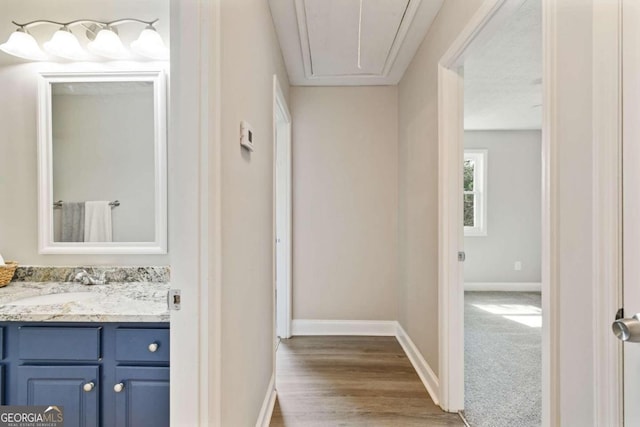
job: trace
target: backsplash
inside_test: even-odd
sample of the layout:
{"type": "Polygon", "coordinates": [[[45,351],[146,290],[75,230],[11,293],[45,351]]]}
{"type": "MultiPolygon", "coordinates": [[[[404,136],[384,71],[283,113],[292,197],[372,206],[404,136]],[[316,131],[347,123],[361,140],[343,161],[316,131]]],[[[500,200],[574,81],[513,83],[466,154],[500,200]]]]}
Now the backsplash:
{"type": "Polygon", "coordinates": [[[102,275],[104,272],[104,277],[107,283],[118,282],[141,282],[166,283],[170,281],[170,267],[165,266],[145,267],[98,267],[94,266],[66,267],[34,266],[19,266],[16,271],[12,281],[17,282],[67,282],[72,281],[76,274],[82,270],[87,271],[91,276],[102,275]]]}

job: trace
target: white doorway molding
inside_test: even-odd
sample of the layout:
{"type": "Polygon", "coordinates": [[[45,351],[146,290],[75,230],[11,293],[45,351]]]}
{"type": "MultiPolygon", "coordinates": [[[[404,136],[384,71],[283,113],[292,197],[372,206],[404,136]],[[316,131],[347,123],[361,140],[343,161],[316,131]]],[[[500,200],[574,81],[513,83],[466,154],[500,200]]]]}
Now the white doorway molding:
{"type": "Polygon", "coordinates": [[[614,426],[623,425],[623,379],[622,344],[612,337],[611,324],[618,309],[623,306],[622,275],[622,116],[622,18],[623,0],[595,0],[593,14],[593,199],[593,290],[594,312],[593,321],[595,348],[595,372],[594,399],[597,404],[594,409],[595,424],[599,426],[614,426]]]}
{"type": "Polygon", "coordinates": [[[221,241],[220,166],[220,106],[220,0],[184,1],[173,0],[170,5],[171,21],[171,67],[169,117],[169,246],[172,288],[181,290],[181,310],[171,312],[171,426],[221,426],[221,314],[220,245],[221,241]]]}
{"type": "Polygon", "coordinates": [[[276,75],[273,75],[273,95],[274,187],[274,240],[275,244],[274,253],[274,287],[276,314],[276,325],[275,330],[276,338],[291,338],[292,310],[292,121],[287,102],[276,75]]]}
{"type": "MultiPolygon", "coordinates": [[[[466,56],[477,46],[484,44],[495,32],[522,4],[524,0],[486,0],[440,60],[438,76],[439,190],[439,359],[440,405],[447,411],[454,412],[464,410],[464,295],[463,264],[458,261],[458,252],[463,251],[462,163],[464,146],[463,138],[464,122],[464,80],[462,68],[466,56]]],[[[555,0],[543,0],[543,117],[542,166],[542,299],[543,317],[542,340],[542,418],[544,426],[557,425],[558,409],[556,405],[557,400],[558,338],[557,295],[555,225],[557,216],[555,199],[556,183],[554,146],[556,142],[553,115],[555,88],[555,76],[553,60],[555,51],[555,0]]]]}

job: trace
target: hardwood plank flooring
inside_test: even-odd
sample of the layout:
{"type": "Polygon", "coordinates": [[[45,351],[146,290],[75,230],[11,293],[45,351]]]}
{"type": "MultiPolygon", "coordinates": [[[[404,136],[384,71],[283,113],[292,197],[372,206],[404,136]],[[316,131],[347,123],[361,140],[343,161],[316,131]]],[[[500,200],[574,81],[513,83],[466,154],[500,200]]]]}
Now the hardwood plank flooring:
{"type": "Polygon", "coordinates": [[[465,426],[458,415],[445,413],[432,401],[400,345],[394,337],[333,337],[296,337],[280,342],[277,354],[276,386],[278,391],[278,398],[271,422],[271,427],[370,426],[465,426]]]}

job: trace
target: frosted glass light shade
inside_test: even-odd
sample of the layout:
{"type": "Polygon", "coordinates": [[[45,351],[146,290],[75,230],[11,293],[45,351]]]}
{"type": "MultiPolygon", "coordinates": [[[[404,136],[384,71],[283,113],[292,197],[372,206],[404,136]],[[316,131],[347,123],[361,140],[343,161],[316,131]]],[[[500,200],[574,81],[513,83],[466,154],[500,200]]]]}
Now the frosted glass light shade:
{"type": "Polygon", "coordinates": [[[51,54],[63,58],[71,60],[85,60],[89,58],[89,54],[81,47],[77,38],[67,29],[63,28],[55,32],[50,41],[44,43],[44,50],[51,54]]]}
{"type": "Polygon", "coordinates": [[[154,28],[146,28],[141,33],[138,39],[131,43],[131,48],[134,53],[147,58],[159,60],[169,60],[169,49],[165,46],[161,37],[154,28]]]}
{"type": "Polygon", "coordinates": [[[127,59],[130,55],[129,53],[125,48],[117,34],[111,30],[106,28],[99,31],[94,41],[89,43],[88,44],[88,48],[91,53],[101,56],[113,59],[127,59]]]}
{"type": "Polygon", "coordinates": [[[29,60],[46,60],[47,56],[40,48],[36,40],[32,36],[22,29],[19,29],[12,33],[7,42],[0,45],[0,50],[4,51],[4,52],[14,56],[29,60]]]}

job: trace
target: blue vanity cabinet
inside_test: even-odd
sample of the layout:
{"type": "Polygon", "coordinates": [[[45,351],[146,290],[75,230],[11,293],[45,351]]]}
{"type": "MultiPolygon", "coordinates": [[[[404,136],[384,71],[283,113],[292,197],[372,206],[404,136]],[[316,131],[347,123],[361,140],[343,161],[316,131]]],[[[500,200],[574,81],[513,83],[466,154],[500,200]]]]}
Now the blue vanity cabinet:
{"type": "Polygon", "coordinates": [[[169,426],[169,367],[154,367],[148,366],[144,367],[118,366],[116,370],[116,377],[119,382],[114,385],[116,393],[116,425],[123,427],[146,427],[169,426]]]}
{"type": "Polygon", "coordinates": [[[6,405],[5,396],[5,366],[2,364],[0,364],[0,405],[6,405]]]}
{"type": "Polygon", "coordinates": [[[0,322],[0,403],[8,405],[42,405],[63,407],[65,427],[95,427],[148,426],[158,427],[169,426],[169,325],[165,323],[36,323],[0,322]]]}
{"type": "Polygon", "coordinates": [[[29,405],[60,406],[64,408],[64,426],[80,426],[91,427],[100,425],[99,412],[99,390],[95,385],[100,377],[98,366],[17,366],[18,390],[17,405],[29,405]]]}
{"type": "Polygon", "coordinates": [[[0,405],[6,405],[5,398],[5,367],[3,362],[5,358],[4,349],[4,328],[0,326],[0,405]]]}
{"type": "Polygon", "coordinates": [[[115,346],[109,349],[113,354],[116,364],[113,375],[114,379],[106,389],[105,407],[113,407],[113,414],[105,412],[105,420],[110,425],[121,427],[169,427],[169,359],[170,351],[169,328],[147,327],[130,327],[122,325],[113,331],[115,346]]]}
{"type": "Polygon", "coordinates": [[[99,325],[77,326],[45,326],[28,324],[16,326],[16,344],[9,346],[9,350],[18,353],[8,358],[18,360],[13,369],[17,371],[16,379],[17,393],[13,400],[17,405],[42,405],[63,407],[65,425],[91,427],[100,425],[99,404],[100,400],[99,391],[101,349],[102,329],[99,325]]]}

